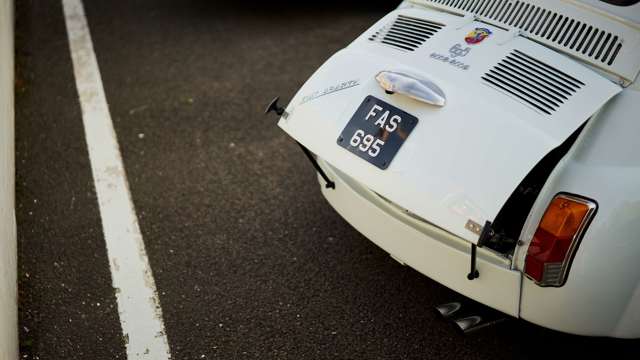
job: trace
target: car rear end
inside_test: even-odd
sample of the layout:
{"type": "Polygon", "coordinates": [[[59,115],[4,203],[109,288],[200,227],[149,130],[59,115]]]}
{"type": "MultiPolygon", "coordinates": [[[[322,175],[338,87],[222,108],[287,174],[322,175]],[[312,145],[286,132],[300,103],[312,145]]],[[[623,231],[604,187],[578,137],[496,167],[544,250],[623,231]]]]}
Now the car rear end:
{"type": "MultiPolygon", "coordinates": [[[[581,139],[590,121],[638,74],[638,60],[629,59],[640,49],[640,32],[618,21],[608,20],[590,10],[569,3],[512,1],[418,1],[404,3],[318,69],[288,105],[278,125],[315,156],[323,184],[329,179],[335,186],[323,186],[323,195],[350,224],[398,260],[448,287],[493,308],[519,318],[522,304],[528,304],[527,320],[574,333],[576,328],[537,319],[547,306],[525,301],[522,289],[537,287],[540,294],[564,287],[580,243],[599,208],[596,200],[586,195],[545,190],[547,179],[556,177],[554,170],[581,139]],[[540,193],[550,195],[541,202],[540,193]]],[[[588,334],[620,336],[597,329],[588,334]]],[[[551,308],[544,316],[551,317],[563,308],[551,308]]]]}

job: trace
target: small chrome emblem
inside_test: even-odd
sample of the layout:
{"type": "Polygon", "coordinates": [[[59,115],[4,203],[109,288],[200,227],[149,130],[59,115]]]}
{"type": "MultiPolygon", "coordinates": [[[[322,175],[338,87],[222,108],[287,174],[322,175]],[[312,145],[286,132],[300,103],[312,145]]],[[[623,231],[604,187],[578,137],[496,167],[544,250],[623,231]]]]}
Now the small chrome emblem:
{"type": "Polygon", "coordinates": [[[459,57],[463,57],[467,55],[470,52],[471,48],[469,47],[461,48],[463,47],[459,44],[454,44],[449,50],[450,55],[452,58],[459,57]]]}

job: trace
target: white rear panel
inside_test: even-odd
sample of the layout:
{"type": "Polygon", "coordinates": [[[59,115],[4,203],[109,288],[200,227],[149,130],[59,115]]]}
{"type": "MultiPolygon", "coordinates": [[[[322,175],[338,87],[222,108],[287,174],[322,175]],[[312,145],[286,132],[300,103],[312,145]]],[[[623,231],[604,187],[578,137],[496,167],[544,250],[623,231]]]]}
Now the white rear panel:
{"type": "Polygon", "coordinates": [[[465,0],[461,1],[441,0],[410,0],[413,2],[464,15],[474,15],[480,20],[521,31],[524,35],[606,71],[617,75],[629,82],[634,80],[640,70],[640,25],[602,10],[601,8],[616,8],[626,12],[637,12],[628,16],[637,19],[639,6],[617,7],[598,1],[600,8],[576,1],[570,0],[465,0]]]}
{"type": "Polygon", "coordinates": [[[481,225],[487,220],[493,221],[501,207],[522,179],[541,158],[560,144],[610,98],[621,90],[618,86],[567,57],[493,26],[430,10],[405,9],[392,12],[344,50],[336,54],[319,69],[292,100],[287,109],[290,115],[278,124],[290,135],[326,161],[381,195],[421,217],[467,240],[475,242],[479,235],[465,228],[469,219],[481,225]],[[380,170],[335,144],[337,138],[366,95],[373,95],[419,118],[419,122],[386,170],[380,170]],[[443,90],[447,98],[446,107],[435,107],[398,95],[387,95],[373,78],[381,70],[388,70],[419,74],[430,79],[443,90]],[[399,15],[424,19],[441,24],[442,28],[423,39],[415,34],[415,29],[407,30],[408,42],[396,33],[408,27],[397,25],[399,15]],[[493,34],[478,44],[468,45],[464,36],[479,27],[488,28],[493,34]],[[543,91],[528,88],[521,82],[558,73],[549,77],[543,91]],[[498,64],[506,60],[522,69],[503,76],[498,64]],[[576,87],[571,92],[565,88],[564,78],[576,87]],[[460,50],[454,58],[450,51],[455,45],[460,50]],[[558,102],[555,93],[568,94],[558,102]],[[385,36],[392,30],[393,36],[385,36]]]}

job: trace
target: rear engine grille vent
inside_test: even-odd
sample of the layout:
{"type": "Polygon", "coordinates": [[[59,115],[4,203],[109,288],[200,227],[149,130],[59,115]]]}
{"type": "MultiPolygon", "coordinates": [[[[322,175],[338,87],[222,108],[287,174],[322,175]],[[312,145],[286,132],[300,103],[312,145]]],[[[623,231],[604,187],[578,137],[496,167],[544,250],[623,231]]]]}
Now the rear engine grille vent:
{"type": "Polygon", "coordinates": [[[404,50],[413,51],[422,45],[428,39],[445,26],[444,25],[423,19],[411,17],[403,15],[399,15],[392,23],[384,27],[371,36],[369,40],[378,42],[404,50]]]}
{"type": "Polygon", "coordinates": [[[425,0],[428,2],[474,14],[508,26],[518,28],[530,36],[540,38],[608,66],[613,64],[623,44],[622,38],[615,34],[596,27],[567,15],[538,6],[531,2],[527,1],[499,0],[425,0]]]}
{"type": "Polygon", "coordinates": [[[518,50],[514,50],[496,65],[481,77],[485,82],[497,89],[514,97],[541,112],[550,115],[555,111],[575,93],[585,85],[583,82],[537,59],[518,50]]]}

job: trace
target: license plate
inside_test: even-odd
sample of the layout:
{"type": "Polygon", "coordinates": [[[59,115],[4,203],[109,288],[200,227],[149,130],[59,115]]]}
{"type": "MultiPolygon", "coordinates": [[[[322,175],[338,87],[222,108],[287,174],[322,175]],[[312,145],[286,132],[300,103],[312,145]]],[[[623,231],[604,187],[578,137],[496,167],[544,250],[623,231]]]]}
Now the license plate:
{"type": "Polygon", "coordinates": [[[418,122],[418,118],[373,96],[367,96],[341,133],[337,140],[337,144],[379,168],[384,170],[388,167],[398,151],[418,122]]]}

